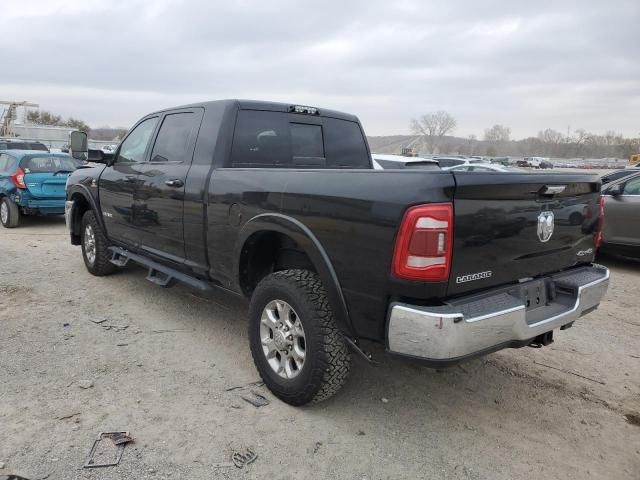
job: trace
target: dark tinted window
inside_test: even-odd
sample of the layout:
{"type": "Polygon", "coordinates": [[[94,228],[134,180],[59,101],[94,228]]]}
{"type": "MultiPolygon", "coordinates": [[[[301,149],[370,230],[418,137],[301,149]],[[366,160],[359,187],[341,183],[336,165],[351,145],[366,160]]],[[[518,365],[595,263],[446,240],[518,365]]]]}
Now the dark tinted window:
{"type": "Polygon", "coordinates": [[[231,161],[233,166],[252,166],[256,167],[277,166],[289,166],[291,162],[289,131],[288,123],[284,114],[273,112],[261,111],[241,110],[238,114],[232,146],[231,161]]]}
{"type": "Polygon", "coordinates": [[[441,168],[442,167],[451,167],[464,164],[465,163],[463,160],[449,159],[440,159],[436,158],[441,168]]]}
{"type": "Polygon", "coordinates": [[[177,113],[166,116],[159,131],[151,156],[151,162],[168,161],[181,162],[187,160],[186,156],[190,153],[190,149],[193,137],[197,127],[198,115],[191,113],[177,113]]]}
{"type": "Polygon", "coordinates": [[[357,123],[348,121],[329,118],[314,119],[322,124],[303,124],[292,120],[293,115],[277,112],[241,110],[238,114],[232,146],[231,159],[232,165],[238,167],[300,167],[323,168],[370,168],[371,164],[362,133],[357,123]]]}
{"type": "Polygon", "coordinates": [[[627,176],[631,175],[635,172],[631,172],[619,171],[620,172],[615,172],[604,176],[603,179],[604,183],[611,182],[627,176]]]}
{"type": "Polygon", "coordinates": [[[28,145],[28,149],[32,150],[49,151],[46,145],[43,144],[38,142],[34,142],[36,143],[29,143],[28,145]]]}
{"type": "Polygon", "coordinates": [[[329,118],[324,118],[324,129],[326,152],[327,167],[332,168],[370,168],[371,164],[362,132],[358,124],[354,122],[344,120],[329,118]]]}
{"type": "Polygon", "coordinates": [[[127,137],[122,143],[118,154],[117,161],[126,163],[131,162],[140,162],[144,161],[144,155],[148,144],[155,127],[158,120],[157,116],[145,120],[138,125],[127,137]]]}
{"type": "Polygon", "coordinates": [[[297,124],[293,122],[290,126],[291,146],[293,157],[324,157],[323,134],[321,125],[297,124]]]}
{"type": "Polygon", "coordinates": [[[640,177],[636,177],[628,181],[624,186],[623,194],[627,195],[640,195],[640,177]]]}
{"type": "Polygon", "coordinates": [[[24,170],[25,174],[32,173],[54,173],[60,171],[66,171],[70,172],[75,170],[77,166],[76,162],[71,157],[64,157],[43,155],[41,156],[33,156],[25,158],[21,162],[21,168],[24,170]]]}

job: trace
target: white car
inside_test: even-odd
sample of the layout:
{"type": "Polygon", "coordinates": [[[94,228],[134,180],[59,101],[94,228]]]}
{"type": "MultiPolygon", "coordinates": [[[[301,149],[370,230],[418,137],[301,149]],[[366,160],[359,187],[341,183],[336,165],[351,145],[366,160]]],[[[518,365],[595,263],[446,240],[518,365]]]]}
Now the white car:
{"type": "Polygon", "coordinates": [[[382,154],[375,154],[375,153],[371,155],[372,157],[373,165],[375,170],[396,169],[418,168],[425,169],[438,169],[438,162],[434,160],[420,157],[409,157],[400,155],[382,154]]]}
{"type": "Polygon", "coordinates": [[[525,170],[498,164],[474,163],[467,163],[469,164],[454,166],[455,167],[444,168],[444,170],[454,171],[463,171],[486,172],[526,172],[525,170]]]}

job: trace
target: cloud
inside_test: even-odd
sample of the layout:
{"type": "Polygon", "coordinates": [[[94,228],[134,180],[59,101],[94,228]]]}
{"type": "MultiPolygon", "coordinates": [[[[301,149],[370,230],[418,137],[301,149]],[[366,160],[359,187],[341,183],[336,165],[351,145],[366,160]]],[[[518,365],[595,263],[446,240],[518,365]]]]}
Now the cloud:
{"type": "Polygon", "coordinates": [[[532,135],[547,127],[565,130],[568,125],[599,131],[611,129],[638,136],[638,104],[640,100],[640,44],[636,28],[640,19],[640,5],[637,1],[525,2],[453,1],[449,2],[395,1],[326,1],[313,4],[297,1],[198,1],[138,0],[122,2],[103,0],[44,1],[24,0],[3,6],[3,37],[9,46],[3,50],[2,96],[38,102],[41,108],[84,119],[93,125],[129,125],[148,111],[198,100],[225,98],[252,98],[317,105],[356,113],[369,134],[407,133],[410,118],[435,109],[449,110],[458,120],[458,134],[479,133],[496,122],[511,126],[514,137],[532,135]]]}

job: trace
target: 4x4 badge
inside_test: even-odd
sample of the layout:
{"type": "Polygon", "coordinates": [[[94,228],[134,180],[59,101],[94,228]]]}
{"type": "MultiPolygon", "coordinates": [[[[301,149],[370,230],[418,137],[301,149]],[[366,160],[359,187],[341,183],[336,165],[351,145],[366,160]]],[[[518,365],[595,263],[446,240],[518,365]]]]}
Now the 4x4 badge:
{"type": "Polygon", "coordinates": [[[540,213],[538,217],[537,232],[538,237],[541,242],[544,243],[550,240],[554,230],[554,213],[551,211],[545,211],[540,213]]]}

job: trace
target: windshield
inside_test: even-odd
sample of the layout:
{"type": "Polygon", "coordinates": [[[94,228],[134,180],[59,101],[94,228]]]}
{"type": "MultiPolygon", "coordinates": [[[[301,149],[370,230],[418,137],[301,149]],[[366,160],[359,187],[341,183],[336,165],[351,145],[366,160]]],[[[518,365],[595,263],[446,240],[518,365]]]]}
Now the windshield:
{"type": "Polygon", "coordinates": [[[34,173],[54,173],[60,171],[73,171],[78,167],[71,157],[43,155],[41,156],[33,156],[26,158],[21,161],[21,168],[24,170],[25,174],[34,173]]]}

